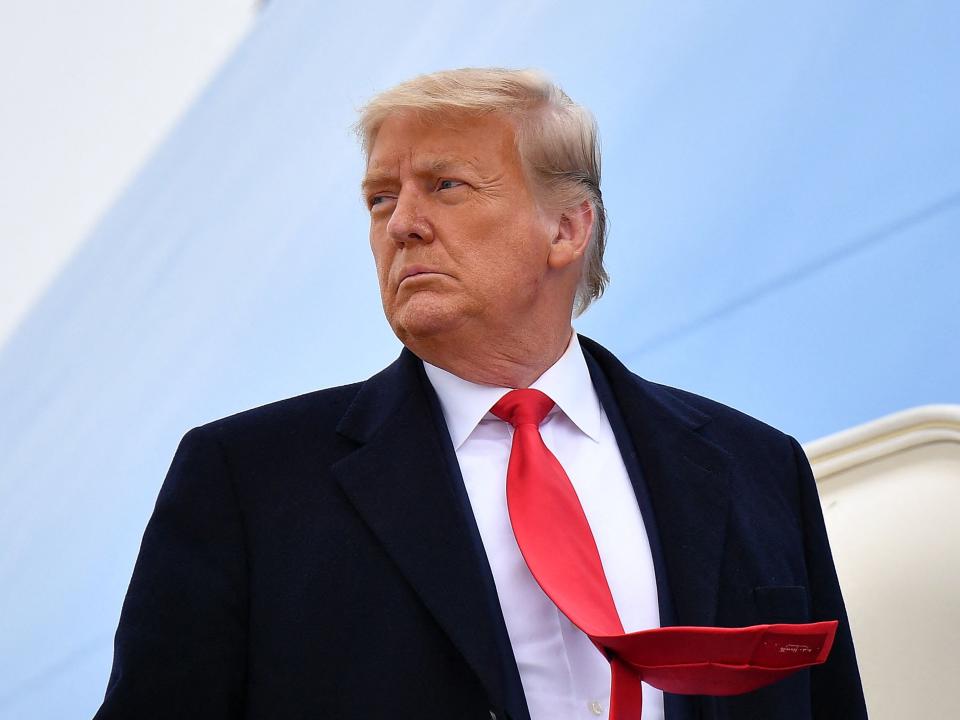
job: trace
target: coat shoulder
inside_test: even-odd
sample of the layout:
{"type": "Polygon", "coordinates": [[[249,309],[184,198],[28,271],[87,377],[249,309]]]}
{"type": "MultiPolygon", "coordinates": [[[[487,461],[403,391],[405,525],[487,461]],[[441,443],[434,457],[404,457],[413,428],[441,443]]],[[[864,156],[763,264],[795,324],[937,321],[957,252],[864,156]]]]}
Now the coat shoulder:
{"type": "Polygon", "coordinates": [[[647,385],[651,393],[659,397],[663,403],[685,408],[687,417],[698,417],[696,427],[701,436],[721,448],[736,461],[750,463],[759,462],[769,468],[794,468],[798,442],[788,434],[773,426],[748,414],[713,399],[686,390],[637,379],[647,385]]]}
{"type": "Polygon", "coordinates": [[[731,432],[746,433],[754,437],[764,437],[777,441],[783,441],[788,437],[784,432],[773,426],[744,412],[713,399],[685,390],[644,380],[637,378],[652,387],[654,392],[669,397],[675,402],[682,403],[698,411],[708,418],[709,425],[731,432]]]}
{"type": "Polygon", "coordinates": [[[764,441],[782,445],[790,438],[779,430],[764,422],[741,411],[710,398],[685,390],[648,380],[633,372],[608,350],[590,339],[580,336],[581,345],[599,364],[613,388],[619,401],[633,402],[651,423],[678,423],[691,429],[696,429],[708,437],[715,435],[764,441]]]}
{"type": "Polygon", "coordinates": [[[363,381],[351,384],[318,390],[273,402],[212,421],[200,426],[193,431],[211,436],[228,445],[251,443],[262,444],[294,439],[305,436],[314,438],[334,433],[337,425],[363,385],[363,381]]]}

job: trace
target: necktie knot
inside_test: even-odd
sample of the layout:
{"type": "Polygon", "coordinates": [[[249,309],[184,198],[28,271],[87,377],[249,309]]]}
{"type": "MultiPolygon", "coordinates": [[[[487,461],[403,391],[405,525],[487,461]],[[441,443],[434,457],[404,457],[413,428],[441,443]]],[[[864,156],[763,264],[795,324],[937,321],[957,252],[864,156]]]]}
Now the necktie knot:
{"type": "Polygon", "coordinates": [[[505,395],[491,408],[491,412],[500,419],[511,424],[515,428],[524,424],[532,424],[538,427],[554,405],[554,401],[541,391],[533,389],[526,388],[512,390],[505,395]]]}

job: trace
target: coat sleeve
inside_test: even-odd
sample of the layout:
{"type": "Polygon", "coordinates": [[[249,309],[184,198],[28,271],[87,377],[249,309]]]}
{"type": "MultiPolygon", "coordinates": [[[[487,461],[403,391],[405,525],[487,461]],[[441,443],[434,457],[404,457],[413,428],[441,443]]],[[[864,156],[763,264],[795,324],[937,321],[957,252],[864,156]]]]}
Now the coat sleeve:
{"type": "Polygon", "coordinates": [[[190,430],[181,442],[162,487],[152,517],[147,525],[116,633],[113,666],[103,703],[95,720],[190,717],[214,720],[242,717],[247,623],[246,565],[242,519],[229,468],[220,445],[207,429],[190,430]]]}
{"type": "Polygon", "coordinates": [[[807,457],[798,442],[791,438],[800,485],[800,497],[805,537],[805,551],[811,606],[811,620],[816,621],[837,619],[839,623],[834,645],[827,662],[810,670],[813,718],[855,720],[868,717],[849,624],[829,544],[816,485],[807,457]]]}

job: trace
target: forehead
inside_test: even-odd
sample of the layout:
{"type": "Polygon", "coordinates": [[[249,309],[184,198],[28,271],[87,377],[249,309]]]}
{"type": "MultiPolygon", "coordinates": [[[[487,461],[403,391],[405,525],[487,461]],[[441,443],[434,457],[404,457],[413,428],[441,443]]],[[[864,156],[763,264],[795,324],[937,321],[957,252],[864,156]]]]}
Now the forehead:
{"type": "Polygon", "coordinates": [[[375,136],[368,161],[368,170],[384,170],[395,169],[405,164],[434,166],[457,162],[467,163],[479,169],[497,167],[519,161],[516,140],[516,128],[513,120],[503,114],[493,113],[481,116],[455,115],[422,116],[406,111],[389,115],[380,126],[375,136]]]}

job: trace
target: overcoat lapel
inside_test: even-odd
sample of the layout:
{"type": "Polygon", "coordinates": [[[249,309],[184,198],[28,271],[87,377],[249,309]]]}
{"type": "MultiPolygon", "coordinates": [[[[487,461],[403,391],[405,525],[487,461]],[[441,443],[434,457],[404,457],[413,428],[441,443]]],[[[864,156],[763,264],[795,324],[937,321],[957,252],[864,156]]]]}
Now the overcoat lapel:
{"type": "Polygon", "coordinates": [[[699,432],[710,422],[710,417],[685,403],[671,391],[643,380],[626,369],[613,355],[596,343],[581,336],[581,344],[597,361],[607,378],[634,443],[638,461],[649,490],[661,542],[677,625],[712,625],[715,621],[719,596],[720,573],[729,508],[728,455],[699,432]]]}
{"type": "Polygon", "coordinates": [[[405,350],[396,362],[366,382],[338,426],[338,432],[360,444],[359,448],[333,466],[334,475],[353,505],[441,627],[483,683],[491,701],[498,707],[506,706],[505,679],[497,641],[497,630],[488,600],[482,564],[468,532],[463,532],[473,518],[464,518],[464,510],[453,489],[454,478],[445,456],[415,356],[405,350]]]}

